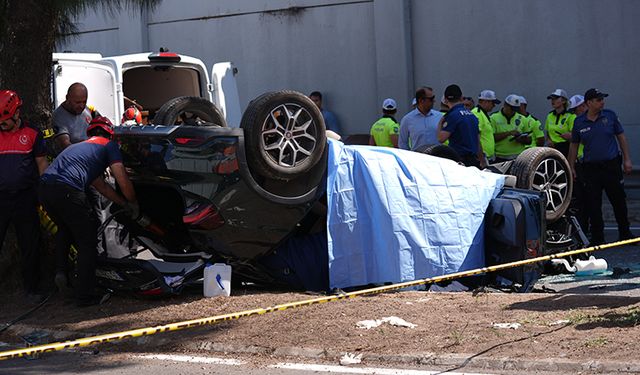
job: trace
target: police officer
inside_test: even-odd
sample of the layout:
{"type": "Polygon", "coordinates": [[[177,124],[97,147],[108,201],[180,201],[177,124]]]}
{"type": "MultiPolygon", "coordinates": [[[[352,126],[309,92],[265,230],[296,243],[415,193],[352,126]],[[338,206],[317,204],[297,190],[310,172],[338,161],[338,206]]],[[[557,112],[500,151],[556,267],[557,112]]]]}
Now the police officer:
{"type": "Polygon", "coordinates": [[[520,103],[519,112],[529,123],[528,127],[531,131],[532,142],[525,147],[528,148],[539,146],[543,146],[545,140],[544,129],[540,121],[534,116],[527,111],[527,107],[528,103],[524,96],[520,96],[520,103]]]}
{"type": "Polygon", "coordinates": [[[447,87],[444,94],[447,102],[450,108],[443,118],[439,125],[438,132],[438,141],[442,143],[449,140],[449,146],[458,153],[464,165],[469,166],[474,166],[480,168],[484,167],[484,155],[480,143],[480,139],[478,123],[478,119],[469,109],[465,108],[461,89],[458,85],[452,84],[447,87]]]}
{"type": "Polygon", "coordinates": [[[568,96],[565,90],[561,89],[556,89],[546,98],[551,101],[552,109],[547,116],[545,122],[545,128],[547,136],[546,140],[548,145],[560,151],[565,157],[568,155],[569,145],[569,141],[571,138],[571,129],[568,121],[570,114],[567,110],[568,104],[568,96]]]}
{"type": "MultiPolygon", "coordinates": [[[[587,207],[586,183],[583,168],[583,160],[584,148],[583,144],[579,144],[575,166],[575,176],[573,188],[573,195],[569,209],[576,218],[585,234],[590,233],[589,222],[587,207]]],[[[569,100],[568,110],[571,114],[568,119],[569,123],[569,127],[573,129],[576,118],[587,111],[587,104],[585,103],[583,95],[573,95],[569,100]]]]}
{"type": "MultiPolygon", "coordinates": [[[[85,192],[90,185],[108,199],[121,206],[126,207],[132,217],[139,215],[134,189],[126,174],[118,144],[110,139],[114,133],[111,122],[106,117],[98,117],[92,121],[87,129],[88,140],[68,146],[53,162],[42,175],[39,193],[41,201],[58,228],[58,233],[71,236],[78,249],[77,266],[77,280],[74,284],[78,306],[85,306],[102,303],[109,297],[109,293],[97,292],[95,272],[97,256],[97,234],[99,223],[85,192]],[[104,181],[103,172],[109,166],[122,193],[122,195],[104,181]]],[[[56,249],[58,253],[67,249],[56,249]]]]}
{"type": "Polygon", "coordinates": [[[383,101],[382,106],[383,116],[371,126],[369,144],[373,145],[398,148],[398,141],[399,125],[394,116],[397,111],[397,105],[395,100],[391,98],[388,98],[383,101]]]}
{"type": "Polygon", "coordinates": [[[0,93],[0,249],[2,246],[9,224],[13,224],[21,254],[21,270],[24,288],[30,301],[34,303],[42,301],[43,296],[37,293],[39,278],[39,220],[37,212],[37,199],[36,188],[38,177],[47,167],[46,150],[42,133],[20,117],[20,109],[22,102],[16,92],[3,89],[0,93]]]}
{"type": "Polygon", "coordinates": [[[495,92],[491,90],[482,90],[478,97],[478,105],[470,111],[479,119],[479,126],[481,147],[488,162],[493,162],[495,158],[495,142],[493,128],[489,116],[495,105],[502,103],[497,98],[495,92]]]}
{"type": "Polygon", "coordinates": [[[595,245],[604,243],[604,225],[602,215],[602,191],[604,190],[613,208],[618,228],[619,240],[634,238],[630,230],[627,212],[626,198],[623,182],[623,174],[631,174],[632,166],[624,130],[615,112],[604,108],[604,98],[609,96],[592,87],[583,96],[589,110],[576,118],[573,126],[569,156],[570,167],[574,168],[579,144],[584,144],[584,157],[583,170],[585,175],[588,211],[591,225],[591,242],[595,245]]]}
{"type": "Polygon", "coordinates": [[[520,96],[511,94],[506,97],[501,110],[491,115],[490,118],[494,133],[496,158],[496,162],[502,162],[515,159],[532,141],[531,132],[528,121],[518,112],[520,107],[520,96]]]}

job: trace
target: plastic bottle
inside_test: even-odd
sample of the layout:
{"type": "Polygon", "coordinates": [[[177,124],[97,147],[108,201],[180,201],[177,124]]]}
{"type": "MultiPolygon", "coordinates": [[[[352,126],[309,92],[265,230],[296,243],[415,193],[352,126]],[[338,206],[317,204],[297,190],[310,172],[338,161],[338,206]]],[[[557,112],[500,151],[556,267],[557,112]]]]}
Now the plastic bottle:
{"type": "Polygon", "coordinates": [[[204,269],[204,273],[203,292],[205,297],[224,296],[230,296],[231,290],[231,266],[221,263],[216,263],[212,265],[208,264],[204,269]]]}
{"type": "Polygon", "coordinates": [[[575,276],[581,276],[592,275],[597,273],[601,273],[607,271],[608,265],[605,259],[598,259],[592,256],[587,260],[578,260],[574,263],[575,271],[575,276]]]}

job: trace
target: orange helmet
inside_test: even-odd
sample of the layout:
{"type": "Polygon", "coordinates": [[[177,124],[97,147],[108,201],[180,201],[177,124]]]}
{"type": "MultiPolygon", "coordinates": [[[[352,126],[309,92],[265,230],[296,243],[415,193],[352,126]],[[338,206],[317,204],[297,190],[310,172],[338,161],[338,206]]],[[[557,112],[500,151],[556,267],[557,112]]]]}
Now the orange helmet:
{"type": "Polygon", "coordinates": [[[140,111],[134,106],[130,106],[132,107],[127,108],[123,114],[121,122],[121,124],[128,125],[138,125],[142,123],[142,115],[140,111]]]}
{"type": "Polygon", "coordinates": [[[108,118],[101,116],[94,118],[90,123],[86,131],[88,136],[93,129],[98,128],[98,127],[102,129],[112,136],[113,136],[114,132],[112,123],[111,122],[108,118]]]}
{"type": "Polygon", "coordinates": [[[8,119],[13,117],[16,112],[22,105],[22,101],[19,97],[16,92],[9,90],[0,90],[0,121],[4,121],[8,119]]]}

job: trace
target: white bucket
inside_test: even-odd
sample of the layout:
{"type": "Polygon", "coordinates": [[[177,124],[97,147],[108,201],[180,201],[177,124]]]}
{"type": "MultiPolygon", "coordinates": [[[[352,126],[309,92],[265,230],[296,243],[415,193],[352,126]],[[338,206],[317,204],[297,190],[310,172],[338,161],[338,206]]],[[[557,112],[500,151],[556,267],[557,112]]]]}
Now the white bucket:
{"type": "Polygon", "coordinates": [[[207,265],[204,269],[204,279],[203,288],[205,297],[226,296],[230,296],[231,290],[231,273],[232,269],[231,266],[221,263],[216,263],[212,265],[207,265]]]}
{"type": "Polygon", "coordinates": [[[606,272],[608,265],[605,259],[600,259],[590,256],[589,260],[577,260],[574,264],[575,270],[576,268],[575,274],[579,276],[592,275],[594,274],[606,272]]]}

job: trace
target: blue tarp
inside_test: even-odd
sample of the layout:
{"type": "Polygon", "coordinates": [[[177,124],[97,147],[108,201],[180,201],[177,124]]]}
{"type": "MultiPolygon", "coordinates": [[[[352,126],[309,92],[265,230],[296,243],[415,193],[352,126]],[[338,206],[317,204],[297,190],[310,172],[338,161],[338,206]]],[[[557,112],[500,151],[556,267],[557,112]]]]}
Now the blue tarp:
{"type": "Polygon", "coordinates": [[[483,218],[490,201],[500,192],[504,183],[504,176],[461,166],[451,161],[409,151],[373,146],[346,146],[340,142],[330,140],[327,177],[329,277],[330,288],[342,288],[377,283],[410,281],[484,266],[483,218]]]}

